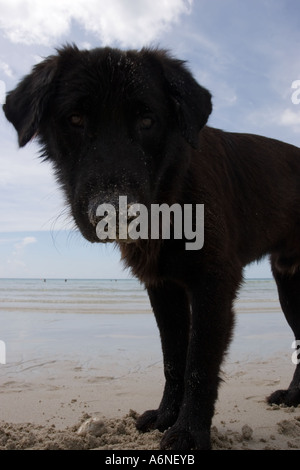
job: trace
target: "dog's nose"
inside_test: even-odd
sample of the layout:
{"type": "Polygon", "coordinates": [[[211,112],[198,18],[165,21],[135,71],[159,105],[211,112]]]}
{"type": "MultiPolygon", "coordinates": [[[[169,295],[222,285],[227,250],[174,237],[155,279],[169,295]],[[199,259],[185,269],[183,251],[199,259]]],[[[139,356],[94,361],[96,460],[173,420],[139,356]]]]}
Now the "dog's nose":
{"type": "MultiPolygon", "coordinates": [[[[102,196],[98,195],[90,200],[88,205],[88,209],[87,211],[89,222],[95,227],[99,221],[103,216],[106,211],[108,215],[115,216],[121,214],[121,216],[126,217],[127,215],[127,210],[129,206],[127,196],[112,196],[108,197],[108,195],[102,196]]],[[[129,201],[133,200],[130,197],[129,201]]]]}
{"type": "Polygon", "coordinates": [[[90,223],[95,227],[103,215],[103,212],[107,211],[108,213],[112,210],[113,216],[117,215],[130,221],[131,217],[127,213],[128,208],[134,205],[134,198],[127,196],[112,196],[108,198],[106,194],[105,197],[101,197],[98,195],[90,200],[88,206],[87,212],[88,218],[90,223]],[[97,210],[99,208],[101,209],[99,215],[97,215],[97,210]]]}
{"type": "Polygon", "coordinates": [[[104,195],[98,195],[89,201],[88,208],[87,212],[90,223],[96,228],[97,224],[104,214],[103,212],[107,211],[108,213],[112,211],[114,214],[118,209],[119,205],[119,201],[118,197],[112,197],[108,198],[107,195],[103,196],[104,195]],[[101,207],[100,214],[97,215],[97,209],[101,207]]]}
{"type": "Polygon", "coordinates": [[[93,198],[95,199],[90,200],[88,205],[88,209],[87,211],[89,222],[90,222],[92,226],[96,227],[97,224],[99,220],[99,216],[98,218],[96,214],[97,210],[97,206],[98,207],[100,203],[98,198],[93,198]]]}

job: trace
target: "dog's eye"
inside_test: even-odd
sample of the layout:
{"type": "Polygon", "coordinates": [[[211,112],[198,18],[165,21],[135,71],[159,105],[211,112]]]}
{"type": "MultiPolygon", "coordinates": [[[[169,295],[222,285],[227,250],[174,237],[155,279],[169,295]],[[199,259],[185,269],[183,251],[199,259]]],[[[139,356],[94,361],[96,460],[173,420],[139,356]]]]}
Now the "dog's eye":
{"type": "Polygon", "coordinates": [[[75,113],[70,116],[69,120],[72,125],[72,126],[76,127],[80,127],[80,128],[84,126],[84,116],[78,113],[75,113]]]}
{"type": "Polygon", "coordinates": [[[140,128],[145,130],[149,129],[153,126],[154,122],[154,120],[150,117],[142,117],[139,122],[140,128]]]}

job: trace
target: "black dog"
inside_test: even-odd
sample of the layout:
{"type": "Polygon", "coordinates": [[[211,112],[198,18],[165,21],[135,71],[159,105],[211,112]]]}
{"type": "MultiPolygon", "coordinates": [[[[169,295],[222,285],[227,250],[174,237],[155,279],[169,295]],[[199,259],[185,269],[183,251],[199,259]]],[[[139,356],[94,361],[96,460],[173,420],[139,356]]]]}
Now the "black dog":
{"type": "MultiPolygon", "coordinates": [[[[205,204],[204,247],[199,250],[186,250],[185,239],[153,240],[138,239],[129,243],[117,238],[123,260],[147,288],[161,336],[166,382],[162,400],[157,410],[146,411],[137,421],[137,429],[144,431],[155,428],[167,431],[162,440],[161,447],[181,450],[210,448],[210,429],[218,387],[220,366],[231,337],[233,322],[232,304],[242,280],[243,266],[269,253],[283,310],[296,338],[300,339],[300,150],[293,146],[255,135],[228,133],[205,126],[212,109],[210,93],[196,83],[184,64],[160,50],[123,51],[107,48],[81,52],[74,46],[67,46],[36,66],[31,74],[25,77],[16,89],[8,94],[4,112],[18,132],[20,147],[37,135],[43,150],[43,156],[52,162],[59,182],[63,188],[74,218],[82,234],[93,243],[99,241],[96,232],[96,207],[104,202],[115,205],[119,196],[126,195],[129,202],[141,203],[150,209],[152,203],[205,204]]],[[[300,368],[299,364],[289,388],[272,393],[269,402],[296,405],[300,403],[300,368]]]]}

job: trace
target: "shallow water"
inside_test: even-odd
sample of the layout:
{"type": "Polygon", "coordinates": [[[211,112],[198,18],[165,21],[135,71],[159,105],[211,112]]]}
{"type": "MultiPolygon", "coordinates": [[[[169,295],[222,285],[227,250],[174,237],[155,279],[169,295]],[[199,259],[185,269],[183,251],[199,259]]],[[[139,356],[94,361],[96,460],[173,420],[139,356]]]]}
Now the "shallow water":
{"type": "MultiPolygon", "coordinates": [[[[146,369],[151,364],[162,361],[159,334],[146,292],[136,280],[66,280],[43,280],[1,279],[0,284],[0,339],[6,343],[6,365],[0,365],[0,376],[11,368],[21,371],[36,371],[46,361],[68,360],[77,361],[81,366],[96,367],[99,361],[106,364],[107,368],[119,366],[113,373],[118,373],[133,366],[146,369]]],[[[273,355],[283,351],[291,354],[292,334],[280,310],[275,284],[273,280],[246,280],[235,305],[236,315],[236,324],[227,362],[246,361],[273,355]]]]}

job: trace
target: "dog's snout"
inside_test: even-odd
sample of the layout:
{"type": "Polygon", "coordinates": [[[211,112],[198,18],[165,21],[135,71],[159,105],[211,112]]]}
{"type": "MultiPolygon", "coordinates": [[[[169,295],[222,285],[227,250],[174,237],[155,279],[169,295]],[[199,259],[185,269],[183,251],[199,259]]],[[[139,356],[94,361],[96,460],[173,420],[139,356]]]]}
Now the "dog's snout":
{"type": "Polygon", "coordinates": [[[97,199],[92,199],[89,203],[87,212],[89,221],[95,228],[99,219],[96,214],[97,212],[97,208],[99,205],[99,200],[97,199]]]}
{"type": "Polygon", "coordinates": [[[103,198],[98,196],[99,197],[92,198],[89,202],[87,211],[88,219],[91,225],[95,227],[97,226],[97,224],[102,217],[108,214],[118,217],[121,216],[122,219],[126,218],[128,223],[134,217],[128,214],[128,210],[134,203],[134,198],[129,198],[125,196],[107,198],[103,198]],[[114,214],[110,214],[111,211],[114,214]]]}
{"type": "Polygon", "coordinates": [[[89,221],[95,228],[99,221],[105,214],[107,211],[108,213],[112,210],[113,212],[118,210],[119,203],[118,198],[113,197],[109,198],[105,197],[101,195],[97,195],[97,196],[89,200],[87,212],[89,221]]]}

